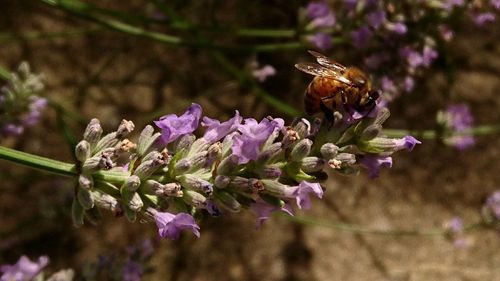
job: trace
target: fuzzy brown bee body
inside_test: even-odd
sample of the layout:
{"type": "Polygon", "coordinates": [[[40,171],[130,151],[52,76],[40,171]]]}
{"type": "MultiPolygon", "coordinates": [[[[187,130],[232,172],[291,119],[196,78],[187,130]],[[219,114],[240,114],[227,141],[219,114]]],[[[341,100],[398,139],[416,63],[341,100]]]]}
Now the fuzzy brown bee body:
{"type": "Polygon", "coordinates": [[[332,61],[326,57],[314,51],[309,51],[317,60],[319,64],[305,63],[301,63],[294,65],[300,70],[315,76],[306,89],[304,100],[306,112],[311,115],[323,112],[328,115],[344,106],[349,106],[361,112],[371,109],[375,105],[375,101],[378,97],[378,92],[371,89],[371,82],[365,73],[355,67],[347,67],[332,61]]]}

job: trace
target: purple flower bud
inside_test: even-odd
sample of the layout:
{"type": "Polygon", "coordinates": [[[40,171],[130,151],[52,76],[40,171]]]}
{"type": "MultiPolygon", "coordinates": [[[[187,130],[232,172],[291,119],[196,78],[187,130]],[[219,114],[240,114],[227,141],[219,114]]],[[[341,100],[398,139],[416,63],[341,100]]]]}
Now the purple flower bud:
{"type": "Polygon", "coordinates": [[[493,22],[496,20],[496,15],[493,13],[489,12],[486,12],[478,14],[472,17],[475,24],[479,26],[483,26],[488,23],[493,22]]]}
{"type": "Polygon", "coordinates": [[[245,119],[244,124],[238,126],[242,135],[235,135],[233,138],[232,152],[239,157],[239,164],[243,164],[248,162],[251,160],[256,160],[264,143],[274,132],[283,128],[284,122],[283,120],[278,118],[272,120],[265,118],[259,123],[254,119],[249,118],[245,119]]]}
{"type": "Polygon", "coordinates": [[[394,33],[399,35],[403,35],[407,33],[407,27],[404,23],[398,22],[392,23],[388,22],[385,24],[385,28],[390,31],[394,33]]]}
{"type": "Polygon", "coordinates": [[[311,27],[316,28],[326,28],[335,26],[336,22],[336,20],[335,15],[331,12],[330,12],[326,15],[321,17],[317,17],[312,20],[310,24],[311,27]]]}
{"type": "Polygon", "coordinates": [[[42,256],[38,258],[38,261],[34,262],[27,257],[26,256],[22,256],[15,265],[1,265],[0,270],[2,273],[0,280],[5,281],[24,281],[33,280],[49,262],[49,258],[46,256],[42,256]]]}
{"type": "Polygon", "coordinates": [[[356,48],[361,49],[367,46],[373,35],[373,33],[368,26],[363,26],[358,29],[354,31],[351,32],[351,37],[353,44],[356,48]]]}
{"type": "Polygon", "coordinates": [[[332,38],[329,34],[321,32],[319,32],[307,37],[307,39],[313,46],[322,51],[326,51],[332,48],[333,46],[332,38]]]}
{"type": "Polygon", "coordinates": [[[226,136],[231,133],[237,130],[242,120],[240,116],[238,111],[235,111],[235,116],[227,121],[222,123],[218,120],[209,118],[204,116],[201,123],[203,127],[206,127],[205,133],[203,137],[205,139],[210,143],[218,141],[226,136]]]}
{"type": "Polygon", "coordinates": [[[311,19],[315,19],[315,18],[327,16],[330,12],[330,9],[326,1],[319,1],[317,2],[308,2],[310,3],[306,6],[306,10],[307,16],[311,19]]]}
{"type": "Polygon", "coordinates": [[[188,230],[192,231],[195,236],[198,237],[200,236],[199,227],[192,216],[186,213],[182,213],[174,214],[166,212],[159,212],[155,210],[150,209],[154,216],[157,226],[159,230],[159,235],[163,238],[168,238],[173,240],[177,240],[180,236],[180,232],[183,230],[188,230]]]}
{"type": "Polygon", "coordinates": [[[394,139],[395,145],[395,150],[398,150],[405,149],[409,151],[412,151],[416,144],[420,144],[422,143],[413,137],[408,135],[400,139],[394,139]]]}
{"type": "Polygon", "coordinates": [[[405,92],[409,92],[413,91],[413,90],[415,86],[415,82],[414,78],[410,76],[406,76],[403,82],[403,90],[404,88],[405,92]]]}
{"type": "Polygon", "coordinates": [[[193,103],[186,111],[183,115],[179,116],[172,114],[166,115],[162,117],[154,123],[162,130],[162,139],[164,143],[169,143],[175,140],[184,135],[189,134],[193,132],[197,129],[202,112],[202,109],[200,105],[193,103]]]}
{"type": "Polygon", "coordinates": [[[379,176],[380,172],[380,168],[384,166],[389,168],[392,167],[392,157],[388,156],[370,155],[365,155],[359,160],[359,164],[366,168],[368,170],[368,174],[370,178],[376,178],[379,176]]]}
{"type": "Polygon", "coordinates": [[[366,17],[367,21],[373,28],[378,29],[386,20],[386,14],[384,10],[379,9],[372,12],[368,13],[366,17]]]}
{"type": "Polygon", "coordinates": [[[1,128],[1,132],[3,135],[10,136],[17,136],[21,135],[24,131],[24,129],[22,126],[13,124],[14,123],[10,123],[1,128]]]}
{"type": "Polygon", "coordinates": [[[264,82],[268,77],[276,75],[276,70],[273,66],[269,65],[264,65],[264,66],[258,69],[254,69],[252,72],[252,76],[256,78],[259,82],[264,82]]]}
{"type": "Polygon", "coordinates": [[[500,0],[490,0],[490,5],[494,7],[495,9],[500,10],[500,0]]]}
{"type": "Polygon", "coordinates": [[[301,181],[301,182],[298,187],[298,197],[297,195],[296,200],[297,206],[301,209],[310,209],[311,205],[310,199],[309,197],[309,193],[314,193],[318,198],[322,198],[323,194],[323,190],[320,184],[318,183],[310,183],[306,181],[301,181]]]}
{"type": "MultiPolygon", "coordinates": [[[[445,127],[455,132],[462,132],[470,129],[474,122],[474,119],[467,104],[453,104],[448,107],[446,111],[440,115],[438,115],[438,120],[439,118],[443,119],[437,121],[442,122],[445,127]]],[[[474,137],[470,135],[455,135],[444,139],[444,142],[455,147],[460,150],[463,150],[473,145],[474,145],[475,141],[474,137]]]]}
{"type": "Polygon", "coordinates": [[[213,185],[209,182],[203,179],[196,175],[190,174],[185,174],[177,177],[183,187],[195,190],[200,192],[204,192],[205,194],[210,195],[213,191],[213,185]]]}
{"type": "Polygon", "coordinates": [[[438,57],[438,52],[434,49],[429,46],[425,46],[423,50],[422,58],[423,62],[423,65],[427,67],[431,66],[432,62],[438,57]]]}
{"type": "Polygon", "coordinates": [[[271,180],[263,179],[261,181],[265,188],[265,192],[271,195],[281,198],[296,198],[299,194],[299,187],[297,186],[294,187],[286,185],[281,183],[276,180],[271,180]]]}
{"type": "Polygon", "coordinates": [[[282,211],[286,213],[291,216],[293,216],[293,212],[291,206],[288,204],[283,205],[285,206],[280,207],[271,205],[262,200],[258,199],[255,203],[251,204],[250,208],[256,213],[258,217],[257,219],[256,226],[259,227],[263,224],[265,220],[267,220],[274,211],[282,211]]]}

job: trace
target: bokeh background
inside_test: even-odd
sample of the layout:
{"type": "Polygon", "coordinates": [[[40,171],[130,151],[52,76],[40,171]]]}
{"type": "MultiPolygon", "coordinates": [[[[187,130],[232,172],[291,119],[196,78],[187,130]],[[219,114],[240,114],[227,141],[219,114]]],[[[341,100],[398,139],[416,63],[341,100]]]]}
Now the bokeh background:
{"type": "MultiPolygon", "coordinates": [[[[155,225],[130,222],[107,213],[100,225],[87,224],[79,229],[72,227],[70,210],[74,180],[51,175],[0,161],[0,264],[14,262],[22,253],[32,257],[47,255],[52,259],[47,271],[72,267],[78,272],[86,263],[97,261],[99,255],[123,255],[126,246],[149,238],[154,240],[155,253],[150,263],[151,271],[142,280],[472,280],[500,280],[500,235],[491,229],[467,232],[468,247],[460,248],[441,235],[403,235],[363,233],[341,230],[330,225],[305,224],[292,221],[283,216],[274,216],[259,229],[255,229],[255,216],[248,211],[217,218],[208,218],[201,222],[202,234],[198,240],[187,232],[179,241],[159,240],[155,225]]],[[[270,51],[256,51],[251,48],[219,49],[200,46],[177,46],[115,31],[82,17],[37,1],[2,1],[0,23],[0,65],[13,71],[21,61],[28,61],[35,72],[43,73],[46,86],[45,95],[53,103],[45,112],[40,124],[26,131],[22,137],[0,139],[2,145],[67,162],[73,162],[71,142],[81,137],[87,121],[95,117],[100,119],[105,130],[111,130],[124,118],[133,121],[139,129],[165,114],[182,112],[192,102],[201,103],[206,116],[228,119],[237,109],[244,116],[258,119],[270,115],[291,121],[293,117],[283,112],[283,108],[266,103],[267,95],[302,113],[303,91],[311,78],[292,67],[296,62],[312,60],[306,52],[308,46],[270,51]],[[257,61],[260,65],[271,64],[277,73],[261,83],[251,77],[252,65],[257,61]]],[[[324,200],[315,200],[313,209],[299,214],[328,223],[340,222],[376,229],[438,229],[456,215],[468,222],[478,221],[485,198],[493,191],[500,188],[500,140],[497,135],[478,136],[473,147],[461,152],[434,140],[425,140],[413,152],[397,154],[393,168],[382,170],[380,178],[371,181],[364,172],[357,176],[334,175],[324,184],[326,191],[324,200]]],[[[385,128],[419,130],[434,129],[437,111],[452,103],[463,102],[469,105],[477,124],[500,124],[500,33],[494,24],[480,28],[463,23],[447,46],[446,55],[454,61],[452,69],[441,67],[439,61],[421,76],[413,92],[401,95],[388,105],[392,114],[385,128]]],[[[234,26],[273,28],[294,28],[299,25],[298,12],[308,1],[167,1],[179,15],[199,25],[215,27],[234,26]]],[[[153,6],[146,1],[91,1],[99,7],[130,15],[123,19],[150,30],[197,39],[197,31],[171,28],[167,25],[144,23],[131,15],[156,16],[153,6]]],[[[246,46],[267,43],[283,43],[290,39],[248,38],[216,33],[204,38],[208,42],[246,46]]],[[[348,44],[332,47],[326,54],[347,65],[360,65],[348,44]]]]}

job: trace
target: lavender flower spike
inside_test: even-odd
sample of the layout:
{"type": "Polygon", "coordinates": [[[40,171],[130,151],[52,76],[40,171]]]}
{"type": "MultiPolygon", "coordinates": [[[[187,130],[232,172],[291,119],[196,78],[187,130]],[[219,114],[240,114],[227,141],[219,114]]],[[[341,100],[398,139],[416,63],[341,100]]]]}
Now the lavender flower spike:
{"type": "Polygon", "coordinates": [[[164,143],[167,144],[175,140],[183,135],[191,133],[197,129],[198,127],[202,112],[202,109],[200,105],[193,103],[186,111],[183,115],[179,116],[172,114],[166,115],[160,118],[160,120],[154,122],[162,131],[161,137],[164,143]]]}
{"type": "Polygon", "coordinates": [[[236,111],[235,116],[227,121],[222,123],[218,120],[209,118],[204,116],[201,123],[203,127],[206,127],[205,133],[203,137],[206,140],[211,143],[218,141],[223,138],[227,135],[234,131],[236,131],[242,120],[242,119],[238,111],[236,111]]]}
{"type": "Polygon", "coordinates": [[[27,257],[26,256],[22,256],[15,265],[4,265],[0,266],[0,270],[2,274],[0,278],[0,281],[26,281],[33,280],[49,262],[49,258],[46,256],[42,256],[38,258],[38,261],[34,262],[27,257]]]}
{"type": "Polygon", "coordinates": [[[177,240],[180,236],[180,232],[183,230],[191,230],[196,237],[200,237],[199,227],[192,216],[186,213],[182,213],[174,214],[166,212],[159,212],[153,209],[154,218],[159,229],[159,235],[163,238],[168,238],[173,240],[177,240]]]}

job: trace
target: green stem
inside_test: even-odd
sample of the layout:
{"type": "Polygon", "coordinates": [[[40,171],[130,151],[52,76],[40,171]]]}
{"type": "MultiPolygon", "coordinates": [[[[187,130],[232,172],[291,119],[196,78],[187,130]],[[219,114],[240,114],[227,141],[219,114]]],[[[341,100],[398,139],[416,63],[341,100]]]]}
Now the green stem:
{"type": "Polygon", "coordinates": [[[75,167],[75,165],[51,159],[31,154],[0,146],[0,159],[2,159],[26,166],[48,172],[53,173],[64,176],[75,177],[77,174],[75,167]]]}
{"type": "MultiPolygon", "coordinates": [[[[439,135],[433,130],[410,130],[388,129],[384,129],[383,133],[389,137],[397,138],[406,136],[407,135],[411,135],[425,139],[436,139],[439,135]]],[[[479,135],[483,135],[496,134],[500,133],[500,125],[484,125],[475,127],[459,132],[454,132],[449,136],[460,136],[479,135]]]]}
{"type": "Polygon", "coordinates": [[[150,31],[144,29],[119,20],[111,19],[101,15],[90,13],[88,5],[80,1],[68,0],[39,0],[46,4],[66,11],[110,29],[127,34],[145,38],[161,43],[179,46],[190,47],[196,47],[212,49],[234,50],[238,51],[269,52],[290,49],[303,49],[306,47],[300,42],[292,42],[250,45],[225,45],[208,42],[201,42],[197,41],[191,42],[185,40],[179,37],[158,32],[150,31]]]}
{"type": "MultiPolygon", "coordinates": [[[[302,216],[295,216],[281,215],[291,221],[302,224],[312,226],[317,226],[324,227],[340,231],[352,233],[377,235],[388,236],[443,236],[447,234],[448,230],[444,228],[426,229],[427,230],[419,229],[379,229],[344,223],[338,222],[328,222],[302,216]]],[[[467,232],[489,227],[483,222],[477,222],[465,226],[463,230],[467,232]]]]}

